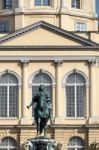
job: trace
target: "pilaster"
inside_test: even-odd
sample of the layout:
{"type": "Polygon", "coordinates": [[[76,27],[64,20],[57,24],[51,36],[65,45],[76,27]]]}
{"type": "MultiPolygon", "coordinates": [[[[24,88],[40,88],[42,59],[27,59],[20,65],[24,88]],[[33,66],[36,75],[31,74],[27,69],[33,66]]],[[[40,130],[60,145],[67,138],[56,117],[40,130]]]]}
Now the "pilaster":
{"type": "Polygon", "coordinates": [[[63,117],[63,106],[62,91],[62,86],[61,82],[62,76],[61,78],[62,68],[63,60],[57,59],[56,61],[55,59],[55,63],[56,75],[56,93],[55,91],[56,99],[55,101],[57,102],[55,104],[56,108],[55,111],[56,109],[55,113],[56,111],[55,116],[55,121],[56,123],[60,123],[60,119],[61,121],[63,117]]]}
{"type": "Polygon", "coordinates": [[[22,105],[21,103],[22,107],[22,115],[21,124],[27,124],[31,123],[31,116],[29,114],[29,109],[28,111],[27,106],[29,103],[29,97],[28,90],[29,92],[28,87],[28,70],[29,60],[21,60],[22,70],[22,105]]]}
{"type": "Polygon", "coordinates": [[[98,61],[96,60],[92,60],[89,62],[90,66],[90,76],[89,74],[90,78],[90,97],[89,95],[90,98],[89,105],[90,103],[89,108],[90,106],[89,113],[89,117],[90,115],[89,119],[89,123],[94,123],[92,124],[97,123],[97,120],[99,123],[99,116],[97,116],[96,108],[97,104],[96,89],[96,82],[97,84],[96,75],[96,70],[98,66],[98,61]]]}

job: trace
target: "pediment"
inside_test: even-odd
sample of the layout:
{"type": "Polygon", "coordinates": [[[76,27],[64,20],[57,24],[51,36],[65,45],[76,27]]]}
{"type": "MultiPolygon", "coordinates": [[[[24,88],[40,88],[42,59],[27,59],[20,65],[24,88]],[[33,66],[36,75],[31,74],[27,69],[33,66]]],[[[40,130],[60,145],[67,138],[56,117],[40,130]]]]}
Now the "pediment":
{"type": "Polygon", "coordinates": [[[55,26],[42,21],[29,26],[19,30],[13,33],[8,35],[1,38],[0,39],[0,45],[3,46],[41,46],[54,46],[52,45],[61,46],[93,46],[95,45],[95,43],[89,40],[87,40],[77,35],[72,33],[59,28],[55,26]]]}

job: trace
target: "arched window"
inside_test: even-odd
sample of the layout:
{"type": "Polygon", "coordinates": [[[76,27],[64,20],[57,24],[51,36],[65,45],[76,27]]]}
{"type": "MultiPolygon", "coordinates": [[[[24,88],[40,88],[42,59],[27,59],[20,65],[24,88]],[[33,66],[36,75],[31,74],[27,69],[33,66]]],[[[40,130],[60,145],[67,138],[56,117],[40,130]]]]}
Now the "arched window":
{"type": "Polygon", "coordinates": [[[7,137],[3,138],[0,144],[0,150],[18,150],[17,142],[12,138],[10,137],[7,137]]]}
{"type": "Polygon", "coordinates": [[[68,150],[85,150],[85,144],[82,138],[78,137],[72,137],[69,142],[68,145],[68,150]]]}
{"type": "Polygon", "coordinates": [[[35,0],[35,6],[49,6],[50,4],[50,0],[35,0]]]}
{"type": "Polygon", "coordinates": [[[32,97],[38,92],[38,88],[40,85],[44,85],[44,89],[47,94],[52,101],[52,80],[50,76],[45,73],[39,72],[41,73],[37,73],[34,77],[33,81],[32,82],[32,97]]]}
{"type": "Polygon", "coordinates": [[[67,110],[66,115],[68,117],[85,117],[86,113],[86,81],[84,77],[79,73],[72,73],[67,77],[66,84],[66,109],[67,107],[66,112],[67,110]]]}
{"type": "Polygon", "coordinates": [[[0,117],[17,117],[18,114],[17,110],[18,112],[18,82],[19,84],[17,77],[14,75],[10,73],[4,73],[4,74],[0,76],[0,117]]]}

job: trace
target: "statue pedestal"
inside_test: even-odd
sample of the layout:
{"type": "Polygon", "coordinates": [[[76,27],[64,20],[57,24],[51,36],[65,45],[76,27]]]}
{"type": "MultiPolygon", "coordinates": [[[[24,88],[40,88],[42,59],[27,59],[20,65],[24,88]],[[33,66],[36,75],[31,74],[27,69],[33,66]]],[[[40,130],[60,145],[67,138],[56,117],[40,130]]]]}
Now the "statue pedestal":
{"type": "Polygon", "coordinates": [[[57,145],[55,140],[53,139],[48,138],[44,137],[41,136],[41,137],[34,138],[30,139],[28,139],[27,144],[27,150],[55,150],[55,148],[57,145]]]}

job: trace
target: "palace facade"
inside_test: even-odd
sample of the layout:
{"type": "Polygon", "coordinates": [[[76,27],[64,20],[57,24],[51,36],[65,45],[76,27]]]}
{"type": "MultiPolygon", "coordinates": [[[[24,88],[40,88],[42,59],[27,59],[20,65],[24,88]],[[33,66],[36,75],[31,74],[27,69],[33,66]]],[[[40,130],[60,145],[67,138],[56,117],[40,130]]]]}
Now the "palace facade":
{"type": "Polygon", "coordinates": [[[22,0],[0,0],[0,150],[6,149],[9,150],[13,149],[24,150],[26,141],[30,138],[34,138],[36,135],[36,129],[35,125],[32,125],[33,119],[33,114],[32,107],[29,111],[27,107],[38,90],[39,85],[43,84],[47,93],[52,101],[53,113],[53,125],[48,124],[47,131],[48,137],[55,139],[57,142],[62,144],[62,150],[86,150],[90,144],[95,143],[93,142],[99,143],[99,37],[97,17],[95,10],[95,0],[22,0]]]}

